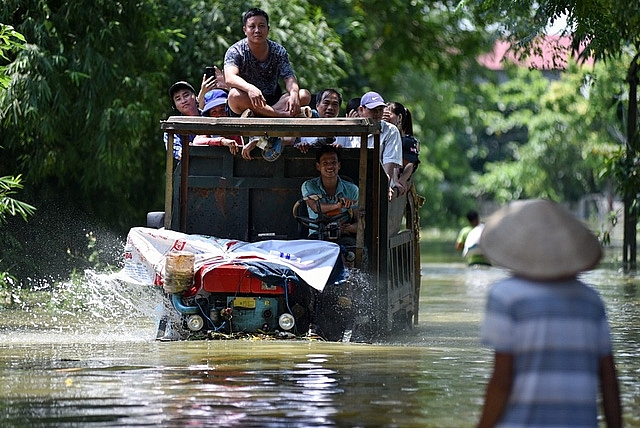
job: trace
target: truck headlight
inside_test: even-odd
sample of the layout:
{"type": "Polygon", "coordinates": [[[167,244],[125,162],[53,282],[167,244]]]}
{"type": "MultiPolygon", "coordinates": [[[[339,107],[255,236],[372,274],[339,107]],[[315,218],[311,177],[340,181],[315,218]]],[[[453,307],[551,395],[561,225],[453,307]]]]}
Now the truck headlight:
{"type": "Polygon", "coordinates": [[[292,329],[294,327],[295,323],[295,319],[292,314],[286,313],[285,313],[280,316],[278,321],[279,325],[283,330],[288,331],[292,329]]]}
{"type": "Polygon", "coordinates": [[[189,330],[194,331],[199,331],[203,328],[204,324],[204,320],[203,319],[200,315],[194,314],[195,315],[190,315],[187,319],[187,326],[189,330]]]}

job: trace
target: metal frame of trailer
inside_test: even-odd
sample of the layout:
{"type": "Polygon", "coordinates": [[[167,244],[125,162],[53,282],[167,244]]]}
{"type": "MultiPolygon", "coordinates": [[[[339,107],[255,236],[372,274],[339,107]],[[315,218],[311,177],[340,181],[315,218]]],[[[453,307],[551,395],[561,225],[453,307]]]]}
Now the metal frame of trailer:
{"type": "Polygon", "coordinates": [[[188,134],[233,136],[241,135],[246,139],[251,136],[284,137],[315,136],[319,137],[360,136],[361,142],[359,149],[341,149],[341,176],[354,181],[360,188],[356,259],[354,267],[366,270],[372,283],[372,310],[376,315],[374,330],[385,332],[417,324],[420,280],[419,227],[418,211],[414,199],[405,195],[388,200],[388,182],[379,162],[380,124],[364,118],[309,119],[305,118],[220,118],[173,116],[161,122],[161,129],[169,134],[167,154],[164,227],[171,230],[254,242],[266,239],[303,239],[306,233],[292,215],[292,207],[301,196],[300,189],[304,181],[317,175],[314,150],[304,154],[292,147],[285,147],[281,156],[274,162],[264,161],[255,148],[252,161],[231,155],[227,147],[193,146],[183,145],[181,162],[175,162],[172,153],[174,135],[184,135],[183,142],[188,134]],[[373,134],[374,149],[367,149],[367,139],[373,134]]]}

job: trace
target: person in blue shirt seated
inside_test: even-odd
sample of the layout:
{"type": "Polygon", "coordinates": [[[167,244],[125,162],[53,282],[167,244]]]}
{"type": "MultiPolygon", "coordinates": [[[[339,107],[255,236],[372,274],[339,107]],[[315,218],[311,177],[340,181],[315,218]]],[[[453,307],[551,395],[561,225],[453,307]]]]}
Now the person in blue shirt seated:
{"type": "MultiPolygon", "coordinates": [[[[320,174],[319,176],[308,180],[303,183],[301,189],[302,195],[307,204],[309,218],[314,219],[318,218],[318,211],[330,217],[336,216],[349,210],[353,213],[357,212],[359,193],[359,189],[355,184],[340,177],[339,173],[341,166],[338,148],[328,145],[317,148],[315,165],[320,174]]],[[[357,229],[357,215],[354,214],[342,220],[339,227],[341,241],[348,240],[343,245],[355,245],[355,236],[357,229]]],[[[310,238],[317,238],[317,231],[310,230],[310,238]]]]}

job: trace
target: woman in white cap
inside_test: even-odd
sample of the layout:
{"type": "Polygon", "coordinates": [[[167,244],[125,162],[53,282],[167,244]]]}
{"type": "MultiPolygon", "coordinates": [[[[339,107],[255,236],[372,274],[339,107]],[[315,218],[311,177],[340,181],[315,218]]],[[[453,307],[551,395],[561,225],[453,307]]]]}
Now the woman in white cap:
{"type": "Polygon", "coordinates": [[[600,390],[607,426],[621,427],[621,410],[617,377],[613,358],[609,327],[604,305],[598,293],[577,278],[578,273],[595,268],[601,257],[601,247],[596,237],[574,216],[558,204],[545,200],[518,200],[499,210],[487,220],[479,245],[493,265],[511,270],[512,276],[495,283],[490,290],[482,332],[482,342],[495,350],[494,370],[487,388],[482,416],[478,427],[506,426],[511,427],[535,426],[598,427],[597,397],[600,390]]]}

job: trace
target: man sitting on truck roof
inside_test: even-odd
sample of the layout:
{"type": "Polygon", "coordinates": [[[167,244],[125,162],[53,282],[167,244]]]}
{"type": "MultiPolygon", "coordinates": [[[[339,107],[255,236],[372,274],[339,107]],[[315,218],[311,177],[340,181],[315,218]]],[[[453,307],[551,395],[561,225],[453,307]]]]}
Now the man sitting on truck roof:
{"type": "MultiPolygon", "coordinates": [[[[243,14],[243,31],[246,37],[229,47],[224,58],[224,72],[226,84],[229,88],[228,107],[229,116],[236,116],[253,114],[257,116],[272,117],[295,117],[301,114],[301,106],[307,106],[311,98],[309,90],[300,89],[286,50],[283,46],[267,38],[269,31],[269,18],[266,12],[257,8],[251,8],[243,14]],[[285,81],[286,93],[282,92],[279,82],[280,76],[285,81]]],[[[310,113],[308,106],[304,111],[310,113]]]]}

